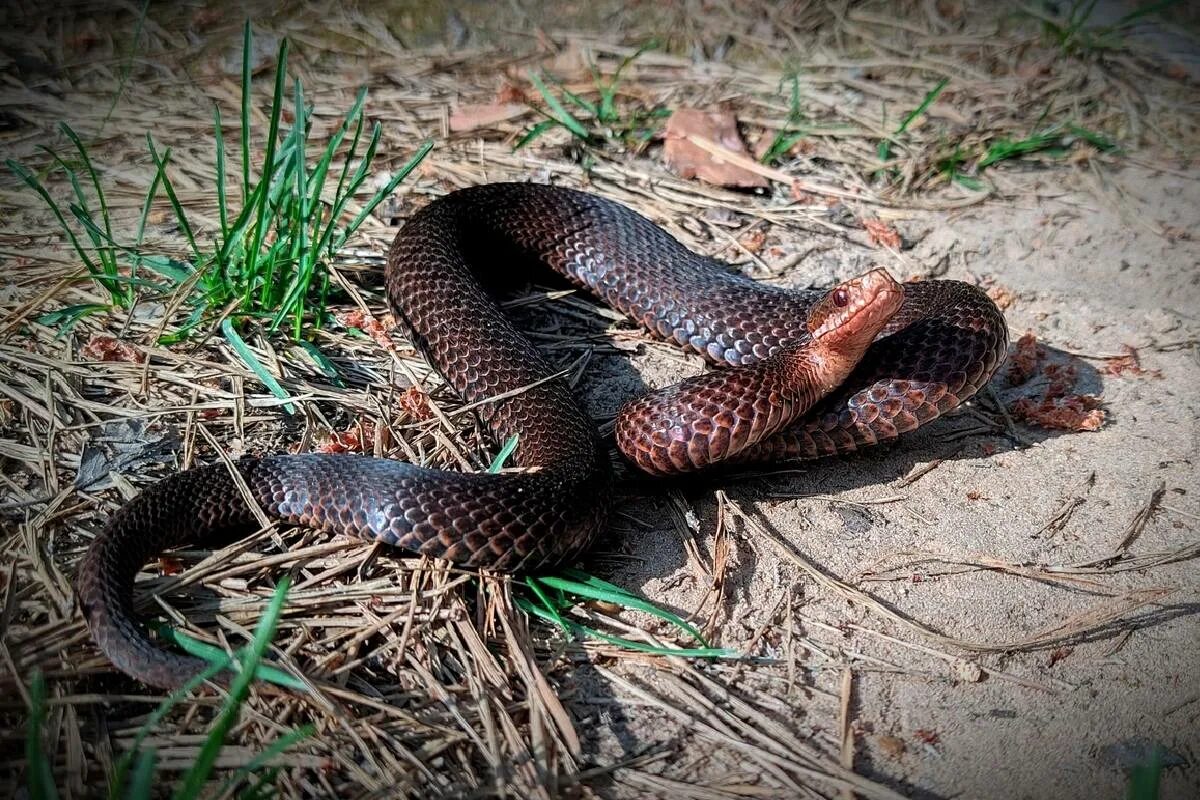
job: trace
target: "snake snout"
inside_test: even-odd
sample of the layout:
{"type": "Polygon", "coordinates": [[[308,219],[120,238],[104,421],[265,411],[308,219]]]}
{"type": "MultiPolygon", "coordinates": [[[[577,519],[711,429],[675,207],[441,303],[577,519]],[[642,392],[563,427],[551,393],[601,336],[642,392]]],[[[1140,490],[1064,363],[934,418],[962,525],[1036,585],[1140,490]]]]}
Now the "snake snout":
{"type": "Polygon", "coordinates": [[[839,340],[869,342],[903,304],[904,290],[884,269],[878,268],[833,287],[812,310],[808,318],[808,327],[813,340],[833,335],[839,340]]]}

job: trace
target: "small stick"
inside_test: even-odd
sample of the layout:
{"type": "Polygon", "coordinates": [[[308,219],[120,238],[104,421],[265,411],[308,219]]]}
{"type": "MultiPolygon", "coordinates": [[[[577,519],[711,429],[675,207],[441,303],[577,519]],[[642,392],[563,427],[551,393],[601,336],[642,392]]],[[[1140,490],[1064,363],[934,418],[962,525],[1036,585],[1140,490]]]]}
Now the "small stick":
{"type": "Polygon", "coordinates": [[[1135,515],[1123,533],[1122,539],[1115,549],[1119,553],[1124,553],[1128,548],[1141,534],[1152,517],[1156,512],[1165,494],[1166,489],[1165,482],[1161,480],[1152,492],[1149,499],[1135,515]]]}

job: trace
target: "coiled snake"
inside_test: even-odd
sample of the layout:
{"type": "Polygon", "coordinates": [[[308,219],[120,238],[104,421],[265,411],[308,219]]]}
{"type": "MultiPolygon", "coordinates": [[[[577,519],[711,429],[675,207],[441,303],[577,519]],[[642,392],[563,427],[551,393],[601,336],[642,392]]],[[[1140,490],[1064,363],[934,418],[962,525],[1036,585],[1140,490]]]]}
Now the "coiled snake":
{"type": "MultiPolygon", "coordinates": [[[[987,381],[1007,352],[1007,331],[1003,317],[985,293],[963,282],[933,281],[898,285],[880,269],[826,292],[789,290],[753,282],[720,262],[691,252],[652,222],[614,201],[561,187],[514,183],[485,185],[452,193],[420,210],[403,226],[388,254],[385,288],[401,328],[500,442],[518,433],[514,462],[522,471],[497,474],[461,474],[354,455],[279,455],[239,459],[235,467],[258,505],[272,518],[391,544],[472,567],[511,571],[536,569],[575,557],[606,524],[611,466],[594,426],[550,363],[511,323],[483,287],[483,280],[533,260],[547,265],[650,330],[725,367],[634,400],[622,409],[616,424],[617,444],[632,462],[650,473],[687,472],[722,460],[773,461],[847,453],[910,431],[970,398],[987,381]]],[[[140,567],[168,547],[225,540],[256,529],[258,523],[229,470],[220,463],[188,470],[155,483],[114,514],[80,563],[75,588],[93,638],[116,667],[150,685],[175,688],[203,669],[204,661],[158,648],[134,619],[133,582],[140,567]]]]}

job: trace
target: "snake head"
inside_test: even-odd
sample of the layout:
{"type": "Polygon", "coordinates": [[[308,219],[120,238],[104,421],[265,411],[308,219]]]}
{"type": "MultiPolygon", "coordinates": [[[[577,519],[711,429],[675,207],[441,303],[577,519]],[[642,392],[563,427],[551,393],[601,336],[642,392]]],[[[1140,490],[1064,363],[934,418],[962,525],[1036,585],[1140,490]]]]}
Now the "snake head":
{"type": "Polygon", "coordinates": [[[904,298],[903,287],[881,268],[842,283],[830,290],[810,311],[807,321],[808,330],[814,340],[825,339],[863,348],[870,343],[900,307],[904,298]]]}

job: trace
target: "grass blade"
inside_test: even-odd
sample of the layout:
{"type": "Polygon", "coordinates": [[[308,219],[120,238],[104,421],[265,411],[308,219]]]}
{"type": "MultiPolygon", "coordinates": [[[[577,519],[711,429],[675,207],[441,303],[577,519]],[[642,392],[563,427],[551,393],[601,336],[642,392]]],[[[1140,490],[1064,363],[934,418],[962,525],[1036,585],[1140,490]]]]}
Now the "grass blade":
{"type": "Polygon", "coordinates": [[[423,144],[409,161],[392,178],[387,184],[376,192],[346,228],[339,235],[332,248],[334,252],[341,247],[349,237],[374,210],[378,205],[392,193],[395,189],[420,163],[433,148],[433,142],[429,140],[423,144]]]}
{"type": "Polygon", "coordinates": [[[157,175],[167,195],[178,222],[185,235],[191,249],[195,262],[199,263],[202,259],[193,231],[168,175],[165,170],[170,158],[171,151],[168,147],[160,157],[154,145],[151,135],[146,133],[147,144],[152,158],[156,166],[157,175]]]}
{"type": "Polygon", "coordinates": [[[130,787],[126,797],[132,800],[149,800],[152,796],[152,789],[157,759],[157,752],[152,748],[141,752],[137,760],[130,782],[130,787]]]}
{"type": "Polygon", "coordinates": [[[241,767],[224,783],[220,796],[228,796],[236,785],[267,764],[271,760],[295,744],[314,735],[316,731],[316,726],[312,724],[305,724],[277,738],[266,748],[241,767]]]}
{"type": "MultiPolygon", "coordinates": [[[[223,319],[220,326],[223,334],[242,360],[255,374],[274,396],[280,399],[289,400],[290,396],[277,380],[262,364],[257,357],[241,337],[234,329],[230,318],[223,319]]],[[[296,409],[293,403],[288,402],[283,404],[283,408],[289,413],[294,414],[296,409]]]]}
{"type": "Polygon", "coordinates": [[[290,582],[290,577],[286,575],[280,579],[272,598],[255,630],[254,636],[241,661],[241,670],[233,679],[227,699],[193,766],[184,776],[178,789],[173,796],[179,800],[198,797],[209,777],[226,737],[238,719],[241,706],[248,694],[256,669],[274,634],[290,582]]]}
{"type": "MultiPolygon", "coordinates": [[[[284,37],[280,43],[277,59],[274,89],[264,165],[264,172],[260,179],[262,183],[270,187],[275,163],[275,155],[282,108],[282,100],[286,70],[288,40],[284,37]]],[[[258,257],[266,234],[265,223],[267,204],[267,194],[263,193],[259,199],[255,213],[255,225],[253,229],[251,244],[246,254],[245,272],[252,278],[247,281],[248,292],[244,295],[248,300],[249,292],[253,287],[253,278],[257,276],[256,269],[258,257]]],[[[269,285],[269,281],[263,281],[264,290],[269,285]]],[[[251,53],[247,52],[244,57],[248,59],[251,53]]]]}
{"type": "Polygon", "coordinates": [[[222,241],[228,237],[228,221],[227,210],[225,148],[223,130],[219,105],[213,104],[214,118],[215,157],[216,161],[216,188],[220,230],[222,241]]]}
{"type": "MultiPolygon", "coordinates": [[[[621,588],[591,576],[584,576],[586,580],[574,580],[557,576],[551,575],[525,579],[534,580],[556,589],[583,597],[621,605],[630,608],[642,611],[668,622],[684,631],[699,641],[706,644],[702,636],[698,630],[678,616],[657,606],[646,598],[631,593],[621,588]]],[[[573,573],[579,576],[583,573],[573,573]]]]}
{"type": "Polygon", "coordinates": [[[34,800],[56,800],[58,797],[49,760],[44,752],[42,736],[46,713],[45,705],[46,693],[45,678],[38,669],[33,675],[29,692],[31,703],[25,741],[25,751],[29,796],[34,800]]]}
{"type": "MultiPolygon", "coordinates": [[[[73,231],[68,225],[60,207],[38,180],[21,164],[11,159],[7,159],[6,164],[13,173],[40,196],[50,209],[66,235],[73,248],[84,263],[89,273],[102,279],[106,277],[80,244],[73,231]]],[[[119,297],[110,289],[114,302],[119,302],[119,297]]],[[[108,284],[101,280],[102,284],[108,289],[108,284]]]]}
{"type": "Polygon", "coordinates": [[[499,472],[503,467],[505,463],[515,450],[518,443],[518,434],[513,433],[505,442],[488,467],[487,472],[494,474],[499,472]]]}
{"type": "Polygon", "coordinates": [[[77,134],[66,122],[62,122],[59,127],[74,145],[88,173],[94,188],[100,208],[104,229],[107,239],[111,241],[113,237],[109,212],[105,195],[98,176],[86,149],[77,134]]]}
{"type": "Polygon", "coordinates": [[[534,125],[514,146],[514,150],[518,150],[524,147],[530,143],[550,129],[561,124],[555,119],[551,118],[542,121],[534,125]]]}
{"type": "Polygon", "coordinates": [[[243,39],[243,57],[241,83],[241,144],[242,166],[242,200],[243,208],[249,208],[250,202],[250,108],[252,92],[252,68],[251,64],[252,56],[252,31],[249,19],[244,22],[243,39]]]}
{"type": "Polygon", "coordinates": [[[35,322],[50,327],[62,325],[57,336],[61,336],[66,333],[80,320],[89,315],[97,312],[110,310],[111,306],[104,304],[79,304],[68,306],[42,314],[35,318],[35,322]]]}
{"type": "Polygon", "coordinates": [[[121,797],[120,791],[124,784],[125,777],[134,760],[141,751],[141,746],[145,739],[164,718],[170,710],[186,696],[222,670],[223,664],[209,667],[169,694],[150,715],[138,730],[131,748],[116,762],[108,794],[109,798],[121,797]]]}
{"type": "Polygon", "coordinates": [[[529,73],[531,81],[538,90],[553,113],[549,115],[555,119],[577,137],[585,141],[589,138],[586,130],[578,119],[573,116],[549,90],[539,76],[533,72],[529,73]]]}

